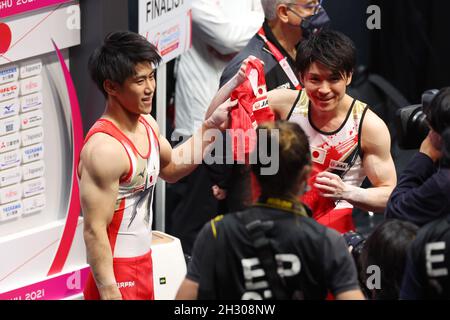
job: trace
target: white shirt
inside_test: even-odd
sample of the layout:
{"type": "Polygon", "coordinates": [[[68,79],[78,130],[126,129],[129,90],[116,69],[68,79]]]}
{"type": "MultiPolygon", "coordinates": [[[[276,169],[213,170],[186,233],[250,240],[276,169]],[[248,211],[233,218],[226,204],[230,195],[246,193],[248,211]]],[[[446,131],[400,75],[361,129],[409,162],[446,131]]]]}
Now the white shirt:
{"type": "Polygon", "coordinates": [[[192,48],[181,56],[178,62],[176,78],[175,111],[175,137],[184,136],[191,136],[201,124],[210,102],[219,88],[219,81],[223,70],[230,59],[220,59],[217,55],[227,55],[239,52],[248,42],[262,25],[264,18],[260,0],[193,0],[192,13],[193,25],[192,48]]]}

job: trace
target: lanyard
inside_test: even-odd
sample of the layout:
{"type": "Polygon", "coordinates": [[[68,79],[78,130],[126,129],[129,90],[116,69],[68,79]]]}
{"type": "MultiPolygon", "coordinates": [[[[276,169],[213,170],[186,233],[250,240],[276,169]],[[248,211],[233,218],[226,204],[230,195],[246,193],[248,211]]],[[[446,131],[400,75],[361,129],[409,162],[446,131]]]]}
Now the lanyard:
{"type": "Polygon", "coordinates": [[[303,205],[299,202],[285,199],[275,198],[270,197],[268,198],[264,198],[264,197],[259,199],[255,206],[264,207],[286,211],[293,213],[300,216],[307,217],[308,217],[306,210],[303,205]]]}
{"type": "Polygon", "coordinates": [[[288,62],[286,57],[282,55],[282,54],[276,46],[268,40],[266,36],[263,28],[261,28],[258,32],[258,34],[262,39],[265,43],[283,70],[297,90],[301,90],[302,88],[294,72],[288,62]]]}

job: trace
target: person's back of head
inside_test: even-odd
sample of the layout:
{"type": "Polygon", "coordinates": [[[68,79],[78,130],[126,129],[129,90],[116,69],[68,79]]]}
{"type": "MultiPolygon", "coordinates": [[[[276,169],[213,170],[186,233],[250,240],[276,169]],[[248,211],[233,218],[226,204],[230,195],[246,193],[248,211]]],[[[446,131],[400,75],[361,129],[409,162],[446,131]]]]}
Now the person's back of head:
{"type": "Polygon", "coordinates": [[[295,197],[305,187],[310,170],[311,159],[308,139],[306,135],[299,125],[295,123],[284,121],[277,121],[273,123],[266,123],[259,126],[257,130],[258,148],[254,151],[258,153],[256,164],[251,164],[251,169],[256,176],[261,188],[262,196],[295,197]],[[263,146],[277,146],[275,150],[271,150],[272,161],[279,161],[278,171],[272,175],[264,175],[261,170],[265,167],[264,162],[260,157],[259,149],[263,146]]]}
{"type": "Polygon", "coordinates": [[[104,88],[104,81],[109,80],[122,85],[127,78],[135,75],[135,66],[139,63],[149,63],[154,69],[161,61],[161,57],[156,47],[145,39],[143,36],[133,32],[126,31],[112,32],[106,36],[102,45],[93,52],[89,59],[88,68],[92,79],[107,99],[107,94],[104,88]]]}
{"type": "Polygon", "coordinates": [[[424,111],[427,117],[427,120],[432,129],[437,133],[441,135],[445,130],[445,129],[450,128],[450,87],[442,88],[432,100],[431,103],[424,108],[424,111]]]}
{"type": "MultiPolygon", "coordinates": [[[[373,270],[368,267],[372,266],[379,267],[379,272],[378,276],[382,276],[379,280],[380,287],[369,290],[371,295],[369,298],[380,300],[396,300],[398,299],[406,261],[407,250],[417,233],[418,227],[410,222],[392,219],[393,220],[387,220],[380,224],[372,233],[366,241],[360,257],[361,269],[361,277],[365,286],[369,276],[373,275],[373,270]]],[[[377,280],[373,283],[369,280],[370,285],[376,285],[377,280]]]]}
{"type": "Polygon", "coordinates": [[[296,65],[297,69],[301,75],[306,73],[314,62],[319,63],[331,71],[333,75],[337,75],[341,78],[351,76],[353,72],[356,62],[356,51],[355,46],[352,40],[341,32],[326,29],[312,35],[312,36],[300,43],[297,48],[296,65]]]}

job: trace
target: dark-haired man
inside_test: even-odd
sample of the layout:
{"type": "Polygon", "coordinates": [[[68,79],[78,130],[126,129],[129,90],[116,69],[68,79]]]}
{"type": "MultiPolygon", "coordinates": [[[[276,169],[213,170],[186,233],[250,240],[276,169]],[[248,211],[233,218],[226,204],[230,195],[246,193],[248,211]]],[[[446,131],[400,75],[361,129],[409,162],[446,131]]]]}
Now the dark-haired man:
{"type": "Polygon", "coordinates": [[[390,152],[390,135],[385,123],[363,103],[346,94],[346,87],[351,83],[355,59],[355,49],[351,40],[340,32],[324,30],[301,42],[297,51],[296,64],[304,89],[297,91],[285,89],[275,90],[268,93],[269,105],[280,118],[298,123],[309,137],[311,146],[313,170],[309,183],[311,190],[305,193],[303,200],[312,210],[316,220],[343,233],[354,229],[352,217],[352,207],[356,206],[368,211],[383,212],[390,194],[396,183],[396,172],[390,152]],[[373,187],[365,189],[359,187],[367,175],[373,187]]]}
{"type": "Polygon", "coordinates": [[[209,141],[203,141],[202,134],[207,129],[221,127],[228,116],[228,112],[233,104],[226,100],[232,90],[243,78],[243,71],[217,94],[210,106],[212,112],[190,140],[173,151],[167,140],[160,134],[157,123],[150,115],[155,87],[155,69],[161,59],[157,49],[142,36],[131,32],[115,32],[106,37],[102,46],[95,50],[89,61],[90,75],[106,98],[105,112],[88,133],[80,157],[78,172],[80,180],[81,201],[84,217],[84,235],[88,261],[91,267],[91,273],[85,289],[85,299],[153,299],[153,289],[151,247],[152,205],[153,192],[158,176],[172,183],[193,171],[209,141]],[[194,144],[194,140],[202,142],[194,144]]]}

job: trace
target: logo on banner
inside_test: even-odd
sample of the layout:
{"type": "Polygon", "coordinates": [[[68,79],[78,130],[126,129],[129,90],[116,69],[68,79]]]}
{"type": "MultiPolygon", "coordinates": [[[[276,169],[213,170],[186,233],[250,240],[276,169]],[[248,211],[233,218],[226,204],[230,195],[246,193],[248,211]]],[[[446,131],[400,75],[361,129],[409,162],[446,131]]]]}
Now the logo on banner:
{"type": "Polygon", "coordinates": [[[41,177],[44,175],[45,169],[45,165],[43,161],[38,161],[27,165],[22,166],[23,178],[25,181],[41,177]]]}
{"type": "Polygon", "coordinates": [[[42,70],[42,64],[41,60],[35,60],[21,65],[20,70],[20,77],[21,79],[30,77],[40,75],[42,70]]]}
{"type": "Polygon", "coordinates": [[[21,151],[19,150],[3,153],[0,154],[0,170],[1,170],[13,167],[20,165],[21,161],[21,151]]]}
{"type": "Polygon", "coordinates": [[[35,144],[43,141],[44,133],[43,127],[38,127],[31,129],[23,131],[22,130],[21,136],[22,134],[22,146],[27,146],[35,144]]]}
{"type": "Polygon", "coordinates": [[[0,204],[5,204],[13,201],[17,201],[20,200],[21,196],[21,188],[20,184],[19,184],[8,187],[0,189],[0,204]]]}
{"type": "Polygon", "coordinates": [[[4,120],[0,120],[0,136],[12,133],[19,131],[20,125],[20,120],[18,116],[15,116],[15,117],[3,119],[4,120]]]}
{"type": "Polygon", "coordinates": [[[0,85],[0,101],[2,101],[17,98],[19,94],[19,86],[17,82],[13,82],[5,85],[0,85]]]}
{"type": "Polygon", "coordinates": [[[21,98],[21,110],[22,112],[26,112],[37,109],[41,108],[43,103],[43,98],[41,93],[38,93],[27,96],[21,98]]]}
{"type": "Polygon", "coordinates": [[[0,138],[0,152],[5,152],[17,149],[20,147],[20,137],[18,133],[10,135],[8,135],[0,138]]]}
{"type": "Polygon", "coordinates": [[[15,66],[11,66],[4,68],[0,68],[0,84],[2,84],[18,80],[19,72],[19,71],[18,67],[14,65],[15,66]]]}
{"type": "Polygon", "coordinates": [[[20,216],[22,213],[22,205],[20,201],[2,206],[0,206],[0,221],[4,221],[8,220],[13,219],[20,216]]]}
{"type": "Polygon", "coordinates": [[[35,213],[35,212],[43,210],[45,207],[46,202],[45,201],[45,195],[41,194],[34,197],[27,198],[22,200],[23,208],[23,214],[25,215],[35,213]]]}
{"type": "Polygon", "coordinates": [[[0,187],[4,187],[10,185],[19,183],[21,180],[22,176],[20,168],[14,168],[14,169],[3,171],[0,172],[0,187]]]}
{"type": "Polygon", "coordinates": [[[37,92],[42,90],[42,77],[40,76],[36,76],[31,78],[23,80],[20,81],[21,93],[22,95],[26,95],[37,92]]]}
{"type": "Polygon", "coordinates": [[[19,112],[19,100],[17,99],[13,99],[15,100],[11,100],[1,103],[0,104],[0,118],[5,118],[10,116],[17,115],[19,112]]]}
{"type": "Polygon", "coordinates": [[[43,144],[38,144],[40,145],[35,145],[22,149],[22,157],[23,163],[27,163],[38,160],[43,160],[44,148],[43,144]]]}
{"type": "Polygon", "coordinates": [[[38,126],[42,125],[43,119],[43,114],[41,110],[31,112],[22,114],[21,117],[21,128],[23,129],[27,129],[38,126]]]}
{"type": "Polygon", "coordinates": [[[38,178],[40,179],[31,180],[23,183],[23,197],[30,197],[39,194],[43,193],[45,190],[45,182],[44,178],[38,178]]]}

